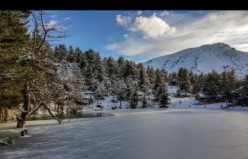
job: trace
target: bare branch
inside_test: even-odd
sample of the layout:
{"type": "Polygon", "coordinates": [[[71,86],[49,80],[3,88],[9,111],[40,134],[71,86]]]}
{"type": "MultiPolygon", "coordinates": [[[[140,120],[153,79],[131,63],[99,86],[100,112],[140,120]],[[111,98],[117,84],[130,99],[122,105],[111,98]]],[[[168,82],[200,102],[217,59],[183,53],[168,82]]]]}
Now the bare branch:
{"type": "Polygon", "coordinates": [[[59,122],[60,125],[62,122],[62,120],[61,120],[54,115],[51,111],[49,107],[43,102],[42,102],[44,106],[48,111],[51,116],[59,122]]]}
{"type": "Polygon", "coordinates": [[[46,40],[47,35],[50,30],[48,28],[48,30],[45,28],[43,16],[43,11],[41,10],[39,14],[40,14],[41,26],[41,27],[44,32],[44,34],[42,40],[40,44],[37,48],[38,52],[39,51],[41,47],[42,47],[46,40]]]}
{"type": "Polygon", "coordinates": [[[62,122],[62,120],[61,120],[52,113],[50,109],[44,102],[45,101],[41,101],[41,103],[40,101],[38,105],[36,105],[36,107],[27,114],[29,116],[36,112],[42,105],[46,108],[51,116],[59,122],[60,125],[62,122]]]}
{"type": "Polygon", "coordinates": [[[32,115],[34,113],[38,110],[42,103],[41,101],[39,104],[35,106],[35,108],[28,113],[28,116],[32,115]]]}
{"type": "Polygon", "coordinates": [[[47,35],[48,38],[63,38],[67,36],[65,35],[59,35],[57,36],[47,35]]]}
{"type": "Polygon", "coordinates": [[[36,16],[35,16],[34,12],[32,12],[32,16],[34,20],[35,26],[34,25],[33,38],[33,44],[31,48],[32,51],[30,52],[35,52],[35,48],[37,41],[38,28],[38,24],[36,16]]]}

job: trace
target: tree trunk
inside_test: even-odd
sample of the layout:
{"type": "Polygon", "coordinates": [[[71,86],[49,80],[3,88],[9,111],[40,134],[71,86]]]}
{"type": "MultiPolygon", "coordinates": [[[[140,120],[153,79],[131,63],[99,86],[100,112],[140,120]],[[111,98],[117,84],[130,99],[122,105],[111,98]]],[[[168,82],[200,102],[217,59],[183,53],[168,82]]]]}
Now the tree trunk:
{"type": "Polygon", "coordinates": [[[8,111],[7,107],[5,107],[4,114],[4,122],[7,122],[8,116],[8,111]]]}
{"type": "Polygon", "coordinates": [[[27,111],[23,110],[22,109],[21,115],[17,116],[17,128],[24,128],[25,126],[26,117],[28,113],[27,111]]]}
{"type": "Polygon", "coordinates": [[[61,124],[61,120],[60,120],[54,115],[53,114],[50,109],[42,100],[38,105],[37,104],[33,110],[31,110],[30,105],[30,88],[28,82],[27,84],[26,82],[25,87],[23,91],[24,103],[23,108],[21,112],[21,115],[17,116],[17,128],[24,128],[25,126],[25,124],[27,116],[29,116],[34,113],[39,109],[39,107],[43,105],[48,111],[51,116],[55,119],[61,124]]]}
{"type": "Polygon", "coordinates": [[[25,124],[24,121],[20,120],[17,120],[17,128],[23,128],[25,124]]]}
{"type": "Polygon", "coordinates": [[[4,115],[3,111],[3,107],[0,107],[0,122],[3,122],[3,113],[4,115]]]}
{"type": "Polygon", "coordinates": [[[28,112],[30,108],[30,99],[29,84],[27,83],[26,82],[25,87],[23,91],[23,96],[24,100],[23,109],[21,113],[22,114],[18,116],[17,119],[17,128],[23,128],[25,125],[26,117],[28,112]]]}
{"type": "Polygon", "coordinates": [[[7,107],[0,107],[0,122],[7,122],[8,115],[8,111],[7,107]]]}
{"type": "Polygon", "coordinates": [[[25,86],[23,94],[24,96],[24,103],[23,108],[25,111],[29,111],[30,107],[30,94],[29,90],[30,88],[28,83],[26,83],[25,86]]]}

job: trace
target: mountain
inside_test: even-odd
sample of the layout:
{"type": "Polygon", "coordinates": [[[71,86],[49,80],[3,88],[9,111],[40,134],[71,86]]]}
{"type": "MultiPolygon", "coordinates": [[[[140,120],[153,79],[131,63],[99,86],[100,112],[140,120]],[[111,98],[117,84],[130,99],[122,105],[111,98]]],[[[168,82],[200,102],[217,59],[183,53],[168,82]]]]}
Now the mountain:
{"type": "Polygon", "coordinates": [[[213,70],[220,72],[227,70],[234,69],[238,77],[242,78],[243,77],[248,74],[248,53],[243,52],[235,49],[224,43],[216,43],[212,44],[204,45],[199,47],[186,49],[172,54],[159,57],[150,60],[144,63],[145,66],[151,66],[154,68],[160,68],[164,69],[169,72],[173,72],[178,71],[181,66],[188,69],[195,73],[201,73],[201,72],[205,73],[210,72],[213,70]]]}

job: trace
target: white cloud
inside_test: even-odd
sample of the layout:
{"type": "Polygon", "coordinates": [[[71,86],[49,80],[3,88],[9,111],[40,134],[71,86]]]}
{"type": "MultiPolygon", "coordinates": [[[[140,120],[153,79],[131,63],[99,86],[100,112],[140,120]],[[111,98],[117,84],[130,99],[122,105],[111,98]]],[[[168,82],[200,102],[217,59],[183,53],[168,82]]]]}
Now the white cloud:
{"type": "Polygon", "coordinates": [[[150,16],[152,17],[144,17],[142,16],[136,17],[135,22],[132,28],[131,27],[131,31],[137,32],[140,31],[142,32],[144,36],[143,37],[147,39],[148,38],[157,39],[164,36],[172,34],[176,32],[176,30],[175,28],[170,26],[163,20],[155,15],[150,16]]]}
{"type": "Polygon", "coordinates": [[[48,22],[45,24],[46,29],[55,28],[57,28],[58,30],[59,26],[58,21],[54,20],[52,20],[48,22]]]}
{"type": "Polygon", "coordinates": [[[129,34],[124,34],[123,36],[124,38],[128,38],[129,36],[129,34]]]}
{"type": "Polygon", "coordinates": [[[57,17],[57,15],[55,14],[53,15],[51,15],[52,20],[53,19],[57,17]]]}
{"type": "Polygon", "coordinates": [[[68,16],[62,19],[65,21],[67,21],[71,19],[73,17],[70,16],[68,16]]]}
{"type": "Polygon", "coordinates": [[[137,15],[141,15],[142,13],[142,11],[137,11],[137,15]]]}
{"type": "Polygon", "coordinates": [[[125,44],[125,42],[123,43],[116,43],[108,45],[108,47],[107,48],[111,50],[114,48],[114,49],[118,49],[118,51],[121,55],[132,56],[133,54],[137,54],[135,55],[145,52],[146,50],[150,50],[152,46],[148,43],[147,42],[145,46],[143,42],[134,41],[133,39],[128,40],[125,44]]]}
{"type": "Polygon", "coordinates": [[[110,43],[107,47],[108,50],[114,50],[119,48],[119,44],[117,43],[112,43],[111,45],[110,43]]]}
{"type": "Polygon", "coordinates": [[[169,15],[169,12],[168,11],[164,11],[160,13],[160,16],[163,17],[169,15]]]}
{"type": "MultiPolygon", "coordinates": [[[[206,44],[218,42],[223,42],[242,50],[243,51],[248,51],[248,12],[242,11],[216,11],[211,13],[207,12],[201,16],[197,16],[193,17],[187,14],[169,13],[168,15],[164,15],[164,17],[158,17],[162,14],[153,15],[149,17],[137,16],[131,24],[131,21],[126,29],[128,36],[124,38],[124,40],[115,44],[114,47],[107,47],[107,49],[115,51],[123,55],[132,56],[135,60],[138,57],[146,57],[146,59],[142,59],[147,61],[147,57],[152,58],[163,55],[172,53],[186,48],[195,47],[206,44]],[[170,24],[173,22],[174,25],[170,27],[170,24]],[[141,37],[138,33],[143,33],[141,37]],[[173,29],[177,28],[176,31],[173,29]],[[170,21],[170,23],[166,22],[170,21]]],[[[107,45],[111,46],[112,44],[107,45]]]]}
{"type": "Polygon", "coordinates": [[[70,27],[71,29],[71,25],[61,24],[59,21],[55,20],[50,20],[52,21],[48,21],[45,25],[46,30],[47,29],[51,29],[54,28],[58,31],[65,31],[69,29],[70,27]]]}
{"type": "Polygon", "coordinates": [[[130,16],[117,15],[116,18],[117,24],[121,26],[126,27],[131,23],[132,19],[130,16]]]}

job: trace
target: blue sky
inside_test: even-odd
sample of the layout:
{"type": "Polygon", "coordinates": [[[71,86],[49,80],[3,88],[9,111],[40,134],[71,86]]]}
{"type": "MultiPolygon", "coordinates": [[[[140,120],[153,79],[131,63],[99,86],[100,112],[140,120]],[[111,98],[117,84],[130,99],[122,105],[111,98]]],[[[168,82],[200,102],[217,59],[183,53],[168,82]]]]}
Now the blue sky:
{"type": "Polygon", "coordinates": [[[122,39],[125,32],[125,30],[121,27],[116,24],[116,15],[122,13],[119,11],[53,11],[48,14],[55,18],[51,18],[57,21],[61,25],[66,27],[65,32],[67,37],[55,42],[57,43],[55,44],[62,43],[67,45],[71,45],[75,47],[80,47],[84,51],[90,48],[94,50],[99,51],[102,57],[106,57],[111,56],[117,58],[121,55],[113,51],[106,49],[107,45],[122,39]]]}
{"type": "Polygon", "coordinates": [[[192,47],[197,47],[205,44],[209,44],[217,42],[224,42],[234,47],[243,51],[248,51],[248,11],[154,11],[48,11],[48,15],[52,24],[58,23],[66,33],[67,37],[53,43],[57,44],[61,43],[70,46],[79,47],[84,51],[90,48],[100,52],[102,57],[106,57],[111,56],[115,58],[122,56],[128,59],[138,62],[143,62],[149,59],[168,54],[184,49],[192,47]]]}

